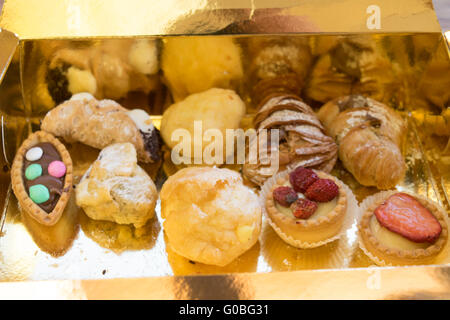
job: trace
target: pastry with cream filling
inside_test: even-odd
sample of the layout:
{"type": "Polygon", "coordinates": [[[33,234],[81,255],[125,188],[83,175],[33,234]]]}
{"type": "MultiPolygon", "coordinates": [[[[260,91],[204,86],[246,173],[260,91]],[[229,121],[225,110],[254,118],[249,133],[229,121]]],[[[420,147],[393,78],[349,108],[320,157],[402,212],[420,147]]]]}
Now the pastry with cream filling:
{"type": "Polygon", "coordinates": [[[163,186],[160,194],[161,202],[161,214],[164,221],[163,226],[171,247],[178,254],[190,260],[212,265],[225,266],[253,246],[258,240],[261,228],[261,207],[257,195],[250,189],[244,185],[241,175],[233,170],[205,167],[190,167],[179,171],[168,179],[163,186]]]}
{"type": "Polygon", "coordinates": [[[317,115],[330,136],[334,138],[339,147],[339,157],[346,169],[351,172],[358,182],[365,186],[375,186],[380,189],[390,189],[403,179],[406,171],[406,164],[402,152],[407,130],[406,124],[403,118],[391,108],[380,102],[361,95],[352,95],[334,99],[322,106],[317,115]]]}
{"type": "Polygon", "coordinates": [[[148,220],[154,217],[154,213],[157,197],[157,193],[155,184],[147,174],[137,163],[137,157],[135,147],[130,143],[118,143],[109,146],[101,151],[98,158],[87,171],[76,188],[76,199],[77,205],[81,207],[90,218],[97,220],[105,220],[115,222],[119,224],[132,224],[138,228],[144,226],[148,220]]]}
{"type": "Polygon", "coordinates": [[[323,126],[310,106],[304,103],[298,96],[290,94],[274,93],[267,96],[261,103],[253,122],[258,132],[258,139],[250,140],[250,150],[259,144],[259,153],[257,161],[251,161],[250,152],[243,167],[243,175],[256,184],[261,185],[275,173],[269,162],[274,156],[278,156],[280,171],[287,168],[292,169],[298,166],[308,167],[327,172],[331,171],[336,163],[338,148],[333,138],[327,135],[323,126]],[[278,141],[272,141],[272,130],[278,130],[278,141]],[[268,130],[267,139],[264,138],[260,129],[268,130]]]}
{"type": "Polygon", "coordinates": [[[442,251],[448,240],[448,229],[443,210],[427,198],[417,196],[404,192],[389,192],[377,197],[370,203],[361,205],[366,208],[359,224],[360,241],[369,255],[375,262],[398,265],[408,265],[430,263],[442,251]]]}
{"type": "Polygon", "coordinates": [[[283,178],[279,178],[266,195],[265,202],[265,208],[270,220],[277,228],[277,233],[281,233],[283,240],[292,239],[289,243],[293,245],[297,242],[310,243],[316,243],[330,239],[337,235],[341,231],[347,210],[348,197],[343,187],[342,183],[331,175],[324,172],[302,167],[298,167],[283,178]]]}
{"type": "Polygon", "coordinates": [[[159,80],[157,74],[159,70],[158,53],[158,46],[156,40],[144,39],[119,39],[98,41],[90,43],[83,42],[69,43],[52,49],[42,48],[43,52],[48,54],[49,66],[46,76],[48,91],[57,105],[75,94],[87,91],[99,99],[107,98],[114,99],[124,98],[129,91],[140,91],[148,93],[155,88],[159,80]]]}
{"type": "Polygon", "coordinates": [[[42,122],[41,129],[63,138],[68,142],[78,141],[95,148],[102,149],[111,144],[122,142],[131,142],[136,149],[139,160],[145,163],[152,163],[160,160],[160,149],[159,134],[157,130],[154,126],[150,117],[145,111],[140,109],[128,110],[112,100],[98,100],[88,93],[79,93],[50,111],[46,115],[42,122]]]}

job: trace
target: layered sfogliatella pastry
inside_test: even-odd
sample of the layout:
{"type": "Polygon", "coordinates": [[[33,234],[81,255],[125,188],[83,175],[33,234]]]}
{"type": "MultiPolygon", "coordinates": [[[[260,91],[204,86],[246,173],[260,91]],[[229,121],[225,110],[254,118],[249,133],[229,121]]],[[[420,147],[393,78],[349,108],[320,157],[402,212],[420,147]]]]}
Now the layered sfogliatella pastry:
{"type": "Polygon", "coordinates": [[[336,141],[339,146],[339,157],[346,169],[351,172],[359,183],[366,186],[375,186],[380,189],[387,189],[392,188],[405,176],[406,166],[402,153],[403,143],[406,136],[406,125],[402,117],[387,105],[361,95],[352,95],[334,99],[323,106],[318,113],[318,117],[322,122],[327,131],[336,141]]]}
{"type": "Polygon", "coordinates": [[[269,161],[274,153],[278,154],[280,172],[288,167],[292,169],[298,166],[313,168],[326,172],[330,172],[336,163],[337,155],[337,147],[333,138],[327,135],[323,126],[312,109],[297,96],[292,94],[274,93],[264,98],[254,119],[255,128],[259,136],[261,130],[267,130],[267,140],[262,142],[259,138],[252,140],[250,144],[259,144],[259,160],[253,163],[247,158],[243,168],[243,174],[252,182],[261,185],[270,177],[277,172],[270,169],[269,161]],[[271,141],[271,130],[278,130],[278,141],[271,141]]]}

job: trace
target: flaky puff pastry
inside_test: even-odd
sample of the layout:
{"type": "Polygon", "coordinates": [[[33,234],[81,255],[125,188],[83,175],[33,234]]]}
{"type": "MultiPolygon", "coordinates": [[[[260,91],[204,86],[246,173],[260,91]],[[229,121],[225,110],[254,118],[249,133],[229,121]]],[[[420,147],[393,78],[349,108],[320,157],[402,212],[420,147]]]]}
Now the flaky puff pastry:
{"type": "Polygon", "coordinates": [[[166,181],[160,193],[162,218],[165,219],[163,226],[169,240],[169,244],[176,253],[191,260],[218,266],[225,266],[250,248],[257,242],[261,227],[261,207],[257,196],[248,187],[244,186],[241,176],[236,172],[231,170],[206,167],[192,167],[180,170],[166,181]]]}
{"type": "Polygon", "coordinates": [[[406,166],[401,150],[406,133],[406,124],[399,114],[387,106],[375,100],[358,95],[353,95],[335,99],[322,106],[317,115],[331,136],[335,138],[339,148],[339,157],[346,169],[350,171],[359,183],[366,186],[375,186],[380,189],[389,189],[393,187],[404,177],[406,166]]]}
{"type": "Polygon", "coordinates": [[[68,142],[78,141],[95,148],[101,149],[113,143],[126,142],[132,143],[136,149],[140,161],[147,163],[151,163],[159,160],[159,136],[151,121],[150,117],[142,110],[137,120],[133,113],[138,109],[131,111],[123,107],[114,101],[106,99],[102,100],[97,100],[91,95],[87,93],[81,93],[73,96],[70,100],[64,102],[47,113],[41,124],[41,129],[52,134],[63,138],[68,142]]]}
{"type": "Polygon", "coordinates": [[[157,192],[155,184],[143,169],[137,165],[136,151],[133,145],[129,143],[119,143],[109,146],[102,150],[98,158],[91,166],[85,174],[76,189],[76,199],[77,205],[81,207],[90,218],[97,220],[103,220],[112,221],[121,224],[132,224],[136,227],[141,227],[145,225],[148,220],[154,217],[154,211],[157,198],[157,192]]]}

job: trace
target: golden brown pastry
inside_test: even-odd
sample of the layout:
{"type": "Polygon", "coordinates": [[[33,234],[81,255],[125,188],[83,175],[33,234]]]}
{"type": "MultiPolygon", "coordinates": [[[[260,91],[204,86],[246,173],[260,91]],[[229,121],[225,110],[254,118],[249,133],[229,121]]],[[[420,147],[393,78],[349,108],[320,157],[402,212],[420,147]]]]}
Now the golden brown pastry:
{"type": "MultiPolygon", "coordinates": [[[[126,96],[129,91],[142,91],[147,93],[154,88],[157,82],[158,62],[158,52],[156,40],[143,39],[129,40],[122,39],[120,40],[106,40],[75,46],[66,45],[55,49],[49,53],[49,69],[47,75],[48,89],[56,103],[69,99],[71,95],[82,92],[88,92],[100,99],[106,98],[118,99],[126,96]]],[[[43,48],[44,54],[47,49],[43,48]]]]}
{"type": "Polygon", "coordinates": [[[404,90],[405,85],[404,81],[408,78],[397,79],[400,75],[397,70],[394,70],[396,65],[389,60],[386,50],[383,46],[381,41],[373,41],[372,35],[357,35],[338,38],[337,42],[331,50],[319,56],[313,68],[304,92],[307,98],[324,103],[330,100],[341,96],[358,93],[372,98],[384,102],[395,100],[401,103],[406,97],[404,90]]]}
{"type": "Polygon", "coordinates": [[[390,191],[380,193],[366,199],[362,204],[364,212],[359,224],[360,244],[365,252],[377,263],[382,265],[386,264],[403,265],[430,263],[435,259],[444,248],[448,241],[448,227],[445,217],[448,214],[429,199],[411,193],[390,191]]]}
{"type": "MultiPolygon", "coordinates": [[[[287,167],[292,168],[299,166],[310,167],[327,172],[330,172],[334,166],[337,159],[337,147],[333,139],[325,134],[324,128],[311,108],[298,97],[294,95],[281,94],[277,93],[267,97],[261,104],[258,112],[254,119],[254,124],[256,129],[267,129],[270,140],[270,130],[275,129],[279,129],[279,150],[275,150],[274,144],[269,142],[261,147],[266,149],[268,158],[275,151],[279,151],[279,166],[281,171],[287,167]]],[[[276,173],[268,169],[269,165],[265,164],[260,157],[255,165],[247,160],[243,167],[243,174],[254,183],[261,185],[270,177],[276,173]]],[[[257,138],[250,143],[260,143],[257,138]]],[[[259,149],[259,155],[263,151],[265,150],[259,149]]]]}
{"type": "Polygon", "coordinates": [[[393,187],[404,177],[406,166],[402,153],[402,146],[406,132],[406,125],[402,117],[389,107],[375,100],[359,95],[352,95],[335,99],[322,106],[317,115],[331,136],[335,138],[339,148],[339,157],[346,169],[351,172],[358,182],[366,186],[375,186],[380,189],[388,189],[393,187]]]}
{"type": "Polygon", "coordinates": [[[15,156],[11,170],[12,188],[22,209],[34,219],[41,224],[48,226],[53,226],[58,222],[69,200],[72,189],[73,169],[72,161],[70,155],[65,146],[49,133],[42,131],[37,131],[29,136],[22,144],[15,156]]]}
{"type": "Polygon", "coordinates": [[[251,88],[253,103],[257,106],[261,100],[271,93],[280,92],[291,94],[299,94],[303,86],[311,65],[312,57],[307,39],[300,37],[254,37],[242,39],[246,49],[245,57],[248,65],[246,69],[247,81],[251,88]]]}
{"type": "Polygon", "coordinates": [[[76,189],[76,202],[85,212],[91,219],[112,221],[121,224],[132,224],[137,228],[145,225],[148,220],[153,218],[157,195],[155,184],[143,169],[137,165],[137,159],[135,147],[130,143],[118,143],[109,146],[101,151],[98,158],[91,166],[85,174],[76,189]]]}
{"type": "MultiPolygon", "coordinates": [[[[187,130],[191,139],[189,144],[190,148],[190,155],[182,155],[193,164],[195,160],[203,164],[214,164],[207,162],[208,159],[203,156],[203,152],[208,145],[212,143],[204,134],[208,129],[218,129],[222,136],[224,144],[224,157],[227,156],[225,151],[226,129],[238,129],[242,118],[245,114],[245,104],[237,94],[232,90],[213,88],[203,92],[190,95],[187,98],[172,105],[164,112],[161,122],[161,135],[165,143],[171,148],[173,148],[180,143],[179,136],[173,136],[174,131],[182,129],[187,130]],[[202,160],[195,156],[195,146],[196,144],[202,152],[202,160]],[[195,120],[201,127],[199,132],[195,135],[195,120]],[[202,145],[198,146],[200,138],[202,145]],[[197,134],[202,134],[199,138],[197,134]]],[[[220,157],[213,163],[220,164],[224,163],[224,158],[220,157]]]]}
{"type": "Polygon", "coordinates": [[[416,121],[417,125],[421,126],[428,132],[440,136],[450,136],[450,106],[449,108],[444,109],[441,114],[436,115],[436,114],[425,113],[424,111],[412,111],[411,113],[413,117],[416,121]]]}
{"type": "Polygon", "coordinates": [[[139,160],[147,163],[151,163],[159,160],[160,156],[159,151],[159,138],[158,133],[152,123],[150,116],[144,111],[139,109],[129,110],[124,108],[113,100],[97,100],[91,95],[87,93],[79,93],[47,113],[42,122],[41,129],[63,138],[68,142],[78,141],[95,148],[101,149],[113,143],[125,142],[129,142],[133,144],[137,151],[139,160]]]}
{"type": "Polygon", "coordinates": [[[163,226],[169,240],[169,244],[175,252],[191,260],[214,265],[225,266],[250,248],[257,242],[261,227],[261,208],[258,197],[247,187],[243,185],[242,179],[239,173],[230,170],[206,167],[193,167],[180,170],[166,181],[160,193],[161,201],[161,214],[164,221],[163,226]]]}
{"type": "Polygon", "coordinates": [[[278,178],[265,195],[265,208],[272,225],[283,240],[294,246],[299,246],[303,243],[314,243],[326,241],[338,235],[342,228],[347,211],[348,203],[348,197],[342,183],[333,176],[323,172],[302,167],[298,167],[278,178]]]}
{"type": "Polygon", "coordinates": [[[235,89],[243,75],[240,47],[236,44],[232,38],[228,37],[192,36],[188,37],[173,37],[165,39],[164,42],[161,60],[161,67],[168,85],[176,102],[191,94],[201,92],[214,87],[230,89],[235,89]]]}

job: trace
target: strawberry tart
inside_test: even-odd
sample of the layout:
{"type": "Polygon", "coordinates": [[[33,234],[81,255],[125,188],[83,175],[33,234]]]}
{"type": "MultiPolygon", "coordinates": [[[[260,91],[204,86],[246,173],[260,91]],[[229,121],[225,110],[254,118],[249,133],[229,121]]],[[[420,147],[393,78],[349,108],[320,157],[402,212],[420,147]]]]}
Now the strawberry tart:
{"type": "Polygon", "coordinates": [[[265,208],[269,218],[274,225],[283,233],[283,239],[288,238],[298,241],[309,243],[315,243],[329,239],[337,235],[341,230],[347,210],[348,197],[341,182],[333,176],[324,172],[302,167],[298,167],[283,178],[279,178],[273,185],[270,192],[267,193],[265,200],[265,208]]]}
{"type": "Polygon", "coordinates": [[[442,251],[447,242],[448,236],[448,228],[443,211],[430,199],[404,192],[388,192],[367,201],[371,203],[361,204],[365,210],[359,224],[359,231],[362,248],[373,260],[379,264],[410,265],[417,264],[432,263],[433,259],[442,251]]]}

